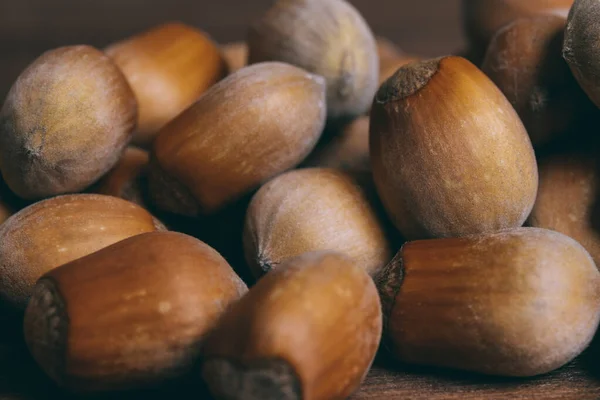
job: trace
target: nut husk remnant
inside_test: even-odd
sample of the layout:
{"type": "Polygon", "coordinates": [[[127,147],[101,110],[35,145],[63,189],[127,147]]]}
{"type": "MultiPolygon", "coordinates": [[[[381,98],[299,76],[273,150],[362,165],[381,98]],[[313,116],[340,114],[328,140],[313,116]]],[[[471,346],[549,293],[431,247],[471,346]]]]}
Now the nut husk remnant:
{"type": "Polygon", "coordinates": [[[377,88],[378,71],[379,67],[376,42],[372,33],[366,22],[354,7],[344,0],[278,0],[272,8],[266,12],[264,16],[252,26],[248,34],[249,62],[253,63],[265,61],[282,61],[298,66],[312,73],[325,77],[327,85],[327,101],[328,117],[333,120],[350,119],[363,114],[367,111],[377,88]]]}
{"type": "Polygon", "coordinates": [[[149,186],[154,202],[163,210],[186,215],[209,215],[236,201],[274,176],[299,164],[311,151],[322,133],[326,117],[325,88],[323,79],[291,65],[273,62],[256,64],[240,70],[209,89],[199,101],[162,129],[154,144],[150,166],[149,186]]]}
{"type": "Polygon", "coordinates": [[[0,168],[4,180],[13,192],[25,199],[38,199],[60,194],[78,192],[91,185],[115,165],[128,142],[135,127],[137,112],[135,96],[120,70],[104,53],[90,46],[70,46],[48,51],[32,63],[18,78],[12,87],[0,112],[0,168]]]}
{"type": "Polygon", "coordinates": [[[147,31],[110,45],[105,51],[123,71],[137,98],[139,107],[138,128],[132,140],[135,144],[147,147],[151,145],[159,129],[197,100],[207,89],[227,74],[227,66],[222,54],[217,45],[203,32],[179,22],[171,22],[153,28],[147,31]]]}
{"type": "Polygon", "coordinates": [[[375,285],[364,269],[343,256],[333,252],[318,252],[305,254],[290,260],[257,283],[248,294],[226,312],[206,342],[202,372],[211,390],[218,398],[252,400],[337,400],[345,399],[357,389],[369,370],[379,344],[382,325],[380,304],[375,285]]]}
{"type": "Polygon", "coordinates": [[[336,251],[346,255],[372,275],[391,260],[391,247],[387,240],[382,224],[363,190],[349,173],[333,169],[321,168],[311,168],[291,171],[276,177],[261,188],[254,197],[247,211],[244,235],[244,243],[246,259],[255,276],[259,277],[277,267],[287,259],[309,252],[325,250],[336,251]]]}
{"type": "Polygon", "coordinates": [[[600,319],[600,275],[592,259],[581,245],[560,233],[536,228],[521,228],[497,233],[459,238],[418,241],[405,244],[378,281],[384,307],[385,333],[392,354],[403,362],[461,369],[487,374],[509,376],[532,376],[546,373],[564,365],[581,353],[592,340],[600,319]]]}
{"type": "Polygon", "coordinates": [[[145,210],[137,205],[115,197],[92,194],[76,194],[56,197],[36,203],[20,211],[0,225],[0,300],[13,308],[24,309],[38,278],[48,271],[61,265],[84,256],[129,237],[165,228],[145,210]]]}
{"type": "Polygon", "coordinates": [[[375,99],[371,113],[370,146],[373,174],[379,195],[393,222],[407,240],[460,236],[494,231],[521,226],[529,214],[536,197],[538,182],[537,167],[531,142],[516,112],[501,92],[480,70],[463,58],[450,56],[406,65],[382,85],[375,99]]]}
{"type": "Polygon", "coordinates": [[[38,281],[25,315],[24,327],[26,342],[33,356],[47,374],[62,386],[70,390],[82,392],[129,389],[158,384],[164,380],[178,377],[190,371],[197,360],[205,337],[228,306],[239,299],[248,289],[218,252],[202,242],[189,236],[172,232],[153,232],[129,238],[97,252],[50,271],[38,281]]]}

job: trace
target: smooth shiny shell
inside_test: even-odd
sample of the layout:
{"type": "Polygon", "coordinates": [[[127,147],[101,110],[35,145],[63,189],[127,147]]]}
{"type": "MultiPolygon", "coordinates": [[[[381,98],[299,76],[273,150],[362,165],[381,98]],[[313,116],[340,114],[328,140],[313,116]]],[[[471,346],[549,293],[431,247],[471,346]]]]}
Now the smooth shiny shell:
{"type": "Polygon", "coordinates": [[[463,0],[463,17],[467,36],[476,51],[483,53],[493,35],[501,28],[519,18],[540,15],[555,15],[566,17],[574,0],[463,0]]]}
{"type": "Polygon", "coordinates": [[[189,372],[197,360],[204,338],[227,307],[247,292],[246,286],[221,256],[214,249],[192,237],[172,232],[153,232],[130,238],[53,270],[39,280],[25,315],[24,327],[26,342],[33,356],[47,374],[62,386],[70,390],[85,392],[125,389],[154,385],[164,380],[177,377],[189,372]]]}
{"type": "Polygon", "coordinates": [[[98,50],[88,46],[71,46],[48,51],[32,63],[19,77],[11,89],[0,112],[0,168],[3,177],[10,189],[22,198],[37,199],[65,193],[78,192],[89,186],[114,166],[128,142],[135,127],[137,109],[135,97],[125,78],[118,68],[108,57],[98,50]]]}
{"type": "Polygon", "coordinates": [[[281,63],[261,63],[240,70],[214,86],[194,105],[161,130],[153,148],[150,177],[150,191],[157,205],[164,210],[186,215],[211,214],[240,198],[274,176],[299,164],[311,151],[322,133],[326,117],[325,90],[323,79],[293,66],[281,63]]]}
{"type": "Polygon", "coordinates": [[[538,182],[537,166],[530,140],[516,112],[501,92],[480,70],[463,58],[452,56],[408,65],[402,68],[381,87],[375,99],[371,113],[370,146],[373,174],[379,195],[389,215],[402,234],[409,240],[442,237],[450,237],[489,232],[521,226],[529,214],[536,197],[538,182]]]}
{"type": "Polygon", "coordinates": [[[132,142],[144,146],[150,146],[159,129],[198,99],[207,89],[226,75],[227,67],[222,54],[217,45],[204,33],[194,28],[181,23],[167,23],[117,43],[110,45],[105,51],[123,71],[137,98],[139,106],[138,128],[132,142]]]}
{"type": "Polygon", "coordinates": [[[219,398],[253,400],[274,399],[297,400],[343,400],[356,390],[366,375],[373,360],[379,344],[382,327],[381,308],[375,285],[363,268],[337,253],[319,252],[302,255],[287,262],[261,280],[223,316],[214,332],[206,340],[203,375],[213,393],[219,398]]]}
{"type": "Polygon", "coordinates": [[[372,274],[387,264],[392,257],[390,245],[387,240],[382,224],[368,200],[364,191],[349,173],[333,169],[317,168],[290,171],[275,178],[260,189],[254,197],[247,211],[244,235],[244,243],[246,260],[257,277],[276,268],[287,259],[309,252],[327,250],[340,252],[351,258],[356,264],[372,274]]]}
{"type": "Polygon", "coordinates": [[[567,25],[565,31],[565,35],[563,47],[563,56],[569,65],[575,77],[578,81],[581,87],[596,105],[600,107],[600,61],[600,50],[598,46],[600,39],[600,2],[593,0],[576,0],[570,12],[567,25]]]}
{"type": "Polygon", "coordinates": [[[147,173],[149,161],[149,152],[135,147],[128,147],[115,167],[98,182],[94,189],[95,193],[103,194],[118,197],[135,203],[146,208],[146,195],[147,173]]]}
{"type": "Polygon", "coordinates": [[[165,229],[156,219],[144,209],[134,204],[115,197],[91,194],[78,194],[61,196],[36,203],[22,210],[0,225],[0,300],[16,308],[24,309],[37,279],[45,273],[61,265],[89,254],[126,238],[147,232],[165,229]]]}
{"type": "Polygon", "coordinates": [[[222,50],[223,54],[228,66],[229,72],[231,73],[235,72],[244,67],[247,66],[248,58],[248,45],[244,42],[233,42],[222,46],[222,50]]]}
{"type": "Polygon", "coordinates": [[[585,96],[577,84],[561,54],[566,18],[557,16],[540,16],[520,19],[499,30],[491,41],[482,65],[482,70],[501,90],[515,108],[522,120],[534,145],[544,144],[566,132],[582,109],[582,100],[586,101],[585,96]]]}
{"type": "Polygon", "coordinates": [[[599,180],[598,165],[594,156],[573,153],[572,154],[556,155],[542,158],[539,165],[540,183],[535,205],[529,218],[530,226],[555,230],[571,237],[583,245],[593,258],[596,264],[600,266],[600,228],[597,221],[599,180]]]}
{"type": "Polygon", "coordinates": [[[420,241],[405,244],[385,275],[387,281],[380,286],[387,322],[387,334],[392,353],[403,362],[462,369],[480,373],[508,376],[532,376],[547,373],[566,364],[582,352],[594,337],[600,318],[600,275],[590,256],[581,245],[566,236],[552,231],[533,228],[521,228],[515,230],[469,237],[420,241]]]}
{"type": "Polygon", "coordinates": [[[321,141],[313,152],[305,161],[303,165],[315,167],[322,167],[335,168],[355,172],[370,171],[371,167],[369,152],[369,116],[364,116],[358,118],[341,128],[339,132],[335,132],[331,136],[321,141]]]}
{"type": "Polygon", "coordinates": [[[327,85],[327,110],[329,119],[341,119],[352,118],[366,113],[376,91],[379,65],[375,39],[366,22],[354,7],[344,0],[279,0],[250,29],[248,36],[249,62],[280,61],[295,65],[315,74],[325,77],[327,85]]]}

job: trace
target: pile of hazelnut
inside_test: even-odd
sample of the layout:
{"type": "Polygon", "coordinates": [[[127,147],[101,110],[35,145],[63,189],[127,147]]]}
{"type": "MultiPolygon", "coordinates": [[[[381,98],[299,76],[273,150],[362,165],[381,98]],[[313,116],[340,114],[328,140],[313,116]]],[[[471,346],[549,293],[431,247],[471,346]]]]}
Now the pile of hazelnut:
{"type": "Polygon", "coordinates": [[[401,363],[435,366],[503,376],[525,377],[548,373],[575,359],[590,343],[600,322],[600,228],[598,224],[598,148],[594,130],[600,115],[600,4],[599,0],[464,0],[464,19],[471,46],[466,55],[427,59],[403,53],[389,41],[375,37],[362,16],[346,0],[278,0],[249,30],[246,42],[219,47],[203,32],[180,23],[168,23],[99,50],[89,46],[69,46],[45,52],[18,77],[0,110],[0,169],[3,179],[0,236],[0,304],[22,330],[30,353],[46,374],[67,391],[91,393],[145,388],[189,376],[207,387],[216,399],[283,400],[347,399],[361,384],[379,350],[401,363]]]}

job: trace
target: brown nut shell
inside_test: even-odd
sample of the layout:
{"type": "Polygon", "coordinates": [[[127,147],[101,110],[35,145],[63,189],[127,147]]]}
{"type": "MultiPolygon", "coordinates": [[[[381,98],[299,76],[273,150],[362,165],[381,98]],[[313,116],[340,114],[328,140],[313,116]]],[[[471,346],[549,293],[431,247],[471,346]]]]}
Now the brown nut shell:
{"type": "Polygon", "coordinates": [[[197,100],[207,89],[227,74],[227,66],[219,48],[206,34],[194,28],[178,22],[172,22],[161,25],[109,46],[105,51],[123,71],[137,98],[139,107],[138,128],[133,138],[134,143],[143,146],[150,146],[159,129],[197,100]]]}
{"type": "Polygon", "coordinates": [[[574,0],[463,0],[463,16],[466,34],[474,50],[483,55],[492,36],[502,27],[520,18],[541,15],[554,15],[566,17],[574,0]]]}
{"type": "Polygon", "coordinates": [[[380,86],[387,80],[395,74],[399,68],[411,63],[421,61],[421,57],[414,55],[408,54],[404,54],[392,59],[391,59],[384,63],[382,62],[380,67],[379,84],[380,86]]]}
{"type": "Polygon", "coordinates": [[[549,372],[569,362],[586,348],[595,334],[600,318],[600,275],[589,255],[581,245],[564,235],[548,230],[532,228],[520,228],[498,233],[468,237],[419,241],[405,244],[380,280],[380,288],[386,321],[386,333],[393,354],[403,362],[454,368],[488,374],[508,376],[531,376],[549,372]]]}
{"type": "Polygon", "coordinates": [[[228,306],[239,299],[248,289],[221,256],[214,249],[192,237],[172,232],[153,232],[130,238],[53,270],[39,280],[25,315],[25,338],[32,355],[50,377],[67,389],[84,392],[125,389],[157,384],[166,379],[174,378],[190,371],[199,354],[205,336],[228,306]]]}
{"type": "Polygon", "coordinates": [[[136,99],[124,76],[115,64],[99,50],[88,46],[71,46],[48,51],[32,63],[19,77],[11,89],[0,112],[0,167],[4,180],[14,193],[25,199],[37,199],[61,194],[81,191],[92,184],[115,165],[128,142],[134,129],[137,114],[136,99]]]}
{"type": "Polygon", "coordinates": [[[121,198],[132,202],[146,208],[146,189],[145,187],[147,176],[149,160],[149,153],[144,150],[130,146],[125,151],[116,166],[100,180],[94,188],[95,193],[103,194],[121,198]]]}
{"type": "Polygon", "coordinates": [[[226,44],[222,46],[222,51],[227,64],[229,72],[233,73],[246,66],[248,62],[248,47],[246,43],[241,41],[239,42],[234,42],[226,44]]]}
{"type": "Polygon", "coordinates": [[[237,200],[277,174],[296,166],[308,155],[315,145],[323,130],[326,113],[324,80],[293,66],[281,63],[261,63],[242,69],[215,85],[195,104],[162,129],[154,144],[150,170],[150,192],[156,204],[164,210],[187,215],[206,215],[214,213],[237,200]]]}
{"type": "Polygon", "coordinates": [[[600,86],[598,83],[600,80],[600,50],[597,45],[600,38],[600,26],[599,22],[600,14],[600,3],[592,0],[575,0],[573,6],[569,14],[567,25],[565,31],[563,47],[563,56],[569,65],[574,75],[581,87],[596,106],[600,107],[600,86]]]}
{"type": "Polygon", "coordinates": [[[534,227],[550,229],[568,235],[583,245],[593,258],[598,267],[600,263],[600,227],[598,223],[598,207],[599,183],[598,164],[595,156],[573,153],[550,156],[542,158],[539,163],[540,184],[535,205],[529,218],[529,224],[534,227]]]}
{"type": "Polygon", "coordinates": [[[372,363],[379,343],[382,325],[380,304],[375,285],[364,269],[337,253],[322,252],[305,254],[289,261],[257,283],[248,294],[226,312],[215,330],[206,341],[203,375],[213,393],[219,398],[253,400],[279,399],[292,400],[344,400],[360,385],[372,363]]]}
{"type": "Polygon", "coordinates": [[[45,273],[61,265],[84,256],[129,237],[165,228],[145,210],[137,205],[115,197],[91,194],[78,194],[61,196],[38,202],[22,210],[0,225],[0,300],[17,309],[24,309],[30,296],[36,281],[45,273]]]}
{"type": "Polygon", "coordinates": [[[572,126],[579,112],[584,109],[582,101],[587,101],[562,56],[562,45],[566,18],[557,16],[540,16],[516,20],[496,33],[491,41],[482,65],[482,70],[502,91],[515,108],[521,118],[534,145],[542,145],[563,134],[572,126]]]}
{"type": "Polygon", "coordinates": [[[378,192],[389,215],[402,234],[409,240],[440,237],[448,237],[489,232],[521,226],[529,214],[536,197],[538,182],[537,167],[531,142],[516,112],[501,92],[480,70],[463,58],[451,56],[407,65],[382,85],[375,99],[371,113],[370,146],[373,174],[378,192]]]}
{"type": "Polygon", "coordinates": [[[250,29],[248,34],[249,62],[279,61],[298,66],[310,72],[324,77],[327,84],[327,105],[328,117],[333,120],[352,119],[367,112],[377,88],[377,81],[379,65],[375,39],[367,23],[356,9],[345,0],[278,0],[250,29]]]}
{"type": "Polygon", "coordinates": [[[363,190],[349,173],[333,169],[318,168],[296,170],[280,175],[262,187],[253,198],[247,211],[244,233],[244,244],[246,259],[255,276],[259,277],[273,269],[277,269],[285,260],[308,252],[328,250],[339,252],[348,256],[359,266],[365,269],[368,273],[373,274],[388,263],[392,256],[391,247],[387,240],[382,224],[363,190]]]}

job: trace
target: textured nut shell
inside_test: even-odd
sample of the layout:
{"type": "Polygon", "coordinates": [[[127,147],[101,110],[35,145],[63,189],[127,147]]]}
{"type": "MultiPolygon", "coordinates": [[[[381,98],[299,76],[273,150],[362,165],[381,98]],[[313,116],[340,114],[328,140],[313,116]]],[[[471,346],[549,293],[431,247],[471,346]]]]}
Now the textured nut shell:
{"type": "Polygon", "coordinates": [[[573,238],[583,245],[591,255],[597,265],[600,265],[600,228],[597,224],[599,177],[595,157],[578,154],[564,154],[545,158],[541,160],[539,166],[540,184],[535,205],[529,218],[530,226],[555,230],[573,238]]]}
{"type": "Polygon", "coordinates": [[[257,277],[277,267],[287,259],[309,252],[325,250],[337,251],[350,257],[356,264],[372,274],[384,266],[392,258],[391,249],[381,223],[363,191],[350,174],[332,169],[311,168],[292,171],[279,176],[262,187],[254,197],[247,211],[244,235],[244,245],[247,262],[257,277]]]}
{"type": "Polygon", "coordinates": [[[296,65],[310,72],[325,77],[327,84],[327,109],[329,118],[353,118],[366,112],[377,89],[377,79],[379,66],[376,43],[370,28],[355,8],[344,0],[279,0],[263,17],[252,26],[248,34],[249,62],[254,63],[264,61],[281,61],[296,65]]]}
{"type": "Polygon", "coordinates": [[[571,73],[568,66],[561,56],[564,28],[566,21],[565,17],[551,16],[541,16],[519,19],[498,31],[491,41],[482,65],[482,70],[502,91],[515,108],[522,120],[534,145],[544,144],[559,135],[565,133],[572,124],[580,107],[579,101],[586,98],[571,73]]]}
{"type": "Polygon", "coordinates": [[[57,49],[44,53],[21,74],[11,89],[0,112],[0,167],[4,179],[13,192],[26,199],[34,199],[83,190],[107,172],[117,162],[135,127],[137,109],[134,94],[116,65],[100,51],[88,46],[72,46],[57,49]]]}
{"type": "Polygon", "coordinates": [[[296,379],[286,380],[299,381],[300,389],[285,399],[333,400],[346,398],[361,384],[372,362],[379,343],[382,325],[380,304],[375,285],[364,269],[335,253],[322,252],[306,254],[289,261],[279,269],[266,276],[243,298],[224,315],[215,331],[209,336],[205,347],[206,359],[225,359],[228,363],[242,367],[238,372],[240,379],[227,382],[219,381],[219,374],[204,367],[204,376],[213,378],[207,383],[216,392],[227,388],[233,396],[228,398],[255,400],[251,393],[241,393],[244,381],[257,363],[278,360],[292,367],[296,379]]]}
{"type": "Polygon", "coordinates": [[[91,194],[61,196],[39,202],[20,211],[0,226],[0,299],[14,307],[25,309],[35,282],[45,273],[61,265],[89,254],[134,235],[164,229],[146,210],[132,203],[114,197],[91,194]]]}
{"type": "Polygon", "coordinates": [[[600,80],[600,50],[597,45],[600,39],[600,29],[598,22],[600,15],[600,2],[592,0],[576,0],[573,5],[568,18],[568,22],[565,31],[565,35],[563,47],[563,56],[569,65],[575,77],[578,81],[581,87],[596,105],[600,107],[600,85],[597,84],[600,80]]]}
{"type": "Polygon", "coordinates": [[[535,200],[538,182],[537,168],[531,143],[517,114],[503,95],[487,77],[467,60],[457,57],[448,57],[404,66],[382,86],[374,102],[371,116],[370,139],[371,157],[374,179],[383,204],[397,227],[408,240],[438,237],[447,237],[488,232],[521,226],[529,214],[535,200]]]}
{"type": "Polygon", "coordinates": [[[233,42],[223,46],[222,51],[228,67],[230,73],[236,72],[247,65],[248,57],[248,45],[244,42],[233,42]]]}
{"type": "Polygon", "coordinates": [[[369,152],[369,117],[364,116],[358,118],[345,126],[328,141],[324,143],[320,143],[303,164],[307,166],[336,168],[348,171],[370,171],[371,167],[369,152]]]}
{"type": "Polygon", "coordinates": [[[94,189],[96,193],[122,198],[147,208],[145,200],[145,189],[144,184],[147,177],[147,172],[149,161],[149,155],[147,151],[134,147],[128,147],[115,167],[97,183],[94,189]]]}
{"type": "Polygon", "coordinates": [[[312,150],[323,130],[326,113],[323,80],[300,69],[283,63],[263,63],[244,68],[215,85],[194,105],[162,129],[154,145],[150,176],[150,191],[157,204],[165,210],[185,214],[210,214],[233,202],[275,175],[299,164],[312,150]]]}
{"type": "Polygon", "coordinates": [[[511,376],[531,376],[545,373],[564,365],[585,349],[594,336],[600,317],[600,299],[599,295],[600,275],[588,253],[575,241],[556,232],[533,228],[521,228],[516,230],[465,238],[442,239],[409,243],[404,246],[397,258],[396,268],[403,268],[404,277],[386,323],[394,354],[405,362],[456,368],[489,374],[511,376]]]}
{"type": "Polygon", "coordinates": [[[217,45],[204,33],[182,23],[168,23],[109,46],[105,51],[123,71],[137,98],[139,107],[138,128],[132,142],[149,147],[157,134],[158,130],[198,99],[207,89],[226,75],[227,69],[225,61],[217,45]]]}
{"type": "Polygon", "coordinates": [[[408,54],[404,54],[393,59],[391,59],[384,63],[382,62],[380,67],[379,84],[380,86],[387,80],[394,75],[397,70],[407,64],[419,61],[422,59],[417,56],[408,54]]]}
{"type": "Polygon", "coordinates": [[[544,14],[556,15],[566,17],[574,0],[463,0],[463,9],[465,28],[467,35],[470,40],[472,45],[480,52],[484,52],[492,36],[501,28],[519,18],[544,14]]]}
{"type": "Polygon", "coordinates": [[[247,288],[223,258],[213,249],[194,238],[174,232],[154,232],[133,237],[49,272],[39,281],[25,316],[25,337],[32,354],[48,374],[68,389],[82,391],[92,391],[122,389],[151,384],[188,372],[198,356],[204,337],[228,306],[245,294],[247,288]],[[46,322],[50,316],[55,318],[54,325],[46,322]]]}

